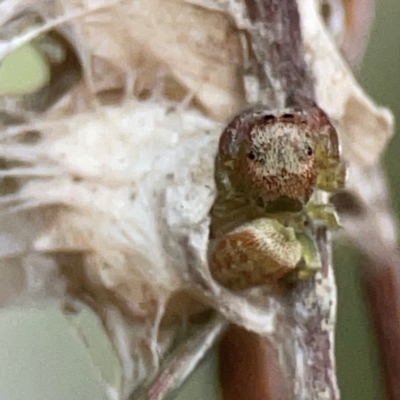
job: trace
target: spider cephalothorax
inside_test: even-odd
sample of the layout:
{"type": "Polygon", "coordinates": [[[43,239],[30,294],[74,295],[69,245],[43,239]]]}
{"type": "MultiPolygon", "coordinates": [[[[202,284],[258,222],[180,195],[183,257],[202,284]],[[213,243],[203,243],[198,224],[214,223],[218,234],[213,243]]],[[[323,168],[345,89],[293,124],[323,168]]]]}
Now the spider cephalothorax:
{"type": "Polygon", "coordinates": [[[309,200],[316,186],[325,190],[335,190],[343,184],[343,169],[340,162],[337,133],[321,109],[311,108],[307,112],[295,110],[286,110],[275,114],[261,110],[246,111],[234,118],[224,131],[221,137],[216,163],[216,180],[220,190],[226,189],[236,196],[242,195],[250,201],[271,209],[277,204],[280,211],[289,211],[300,210],[309,200]]]}

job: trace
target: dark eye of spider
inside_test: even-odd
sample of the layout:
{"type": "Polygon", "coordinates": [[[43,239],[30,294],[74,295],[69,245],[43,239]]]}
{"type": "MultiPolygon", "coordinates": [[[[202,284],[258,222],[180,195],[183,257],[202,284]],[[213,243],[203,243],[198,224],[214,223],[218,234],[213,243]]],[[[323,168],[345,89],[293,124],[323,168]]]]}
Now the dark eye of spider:
{"type": "Polygon", "coordinates": [[[248,158],[251,160],[255,160],[256,158],[256,156],[254,152],[250,152],[248,155],[248,158]]]}
{"type": "Polygon", "coordinates": [[[306,154],[309,156],[311,156],[313,153],[313,149],[309,146],[307,146],[306,150],[306,154]]]}
{"type": "Polygon", "coordinates": [[[266,122],[268,122],[275,119],[276,118],[272,115],[265,115],[264,117],[263,115],[263,120],[266,122]]]}

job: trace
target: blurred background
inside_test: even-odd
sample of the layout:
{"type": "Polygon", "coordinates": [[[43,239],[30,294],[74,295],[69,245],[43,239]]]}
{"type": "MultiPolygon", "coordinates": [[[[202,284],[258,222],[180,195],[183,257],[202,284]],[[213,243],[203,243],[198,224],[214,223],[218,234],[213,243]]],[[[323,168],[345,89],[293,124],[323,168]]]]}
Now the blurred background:
{"type": "MultiPolygon", "coordinates": [[[[91,342],[84,344],[78,337],[64,316],[54,307],[44,306],[40,309],[32,309],[0,311],[0,400],[100,400],[108,398],[105,386],[99,377],[99,365],[108,382],[116,382],[119,377],[118,363],[96,317],[88,311],[80,314],[75,324],[76,330],[84,330],[91,342]],[[87,345],[93,357],[88,356],[87,345]]],[[[360,284],[359,257],[355,250],[338,243],[335,247],[335,267],[338,281],[339,299],[337,338],[337,358],[339,382],[343,400],[375,400],[383,398],[382,386],[375,341],[372,334],[360,284]]],[[[359,80],[366,90],[377,103],[391,108],[398,122],[400,118],[400,0],[378,0],[369,43],[361,68],[357,73],[359,80]]],[[[31,47],[24,47],[10,56],[0,68],[0,94],[13,92],[18,93],[36,90],[46,79],[46,71],[42,61],[31,47]]],[[[179,400],[194,399],[198,400],[215,398],[217,391],[215,368],[216,354],[209,354],[179,394],[179,400]]],[[[400,136],[395,136],[385,154],[384,161],[396,211],[400,213],[400,136]]]]}

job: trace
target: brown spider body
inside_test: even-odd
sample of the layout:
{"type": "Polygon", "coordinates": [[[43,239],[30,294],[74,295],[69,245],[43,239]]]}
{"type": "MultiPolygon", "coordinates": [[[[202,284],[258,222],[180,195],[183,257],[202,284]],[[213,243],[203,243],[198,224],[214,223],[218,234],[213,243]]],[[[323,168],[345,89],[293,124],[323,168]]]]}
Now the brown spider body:
{"type": "MultiPolygon", "coordinates": [[[[221,136],[216,160],[215,173],[217,188],[217,197],[212,210],[210,266],[213,276],[221,283],[232,288],[243,288],[276,280],[293,270],[302,258],[297,246],[296,256],[290,257],[279,239],[279,234],[275,235],[276,242],[266,240],[266,231],[272,238],[268,224],[281,233],[285,230],[293,230],[289,227],[290,215],[300,215],[316,188],[332,191],[344,185],[344,168],[340,161],[337,133],[326,116],[319,108],[314,106],[305,111],[292,109],[274,115],[262,109],[251,109],[235,117],[227,126],[221,136]],[[287,262],[275,258],[279,251],[286,253],[287,262]],[[276,222],[281,225],[283,229],[278,229],[276,222]],[[273,262],[270,255],[275,253],[273,262]]],[[[288,232],[283,237],[293,237],[294,232],[288,232]]]]}

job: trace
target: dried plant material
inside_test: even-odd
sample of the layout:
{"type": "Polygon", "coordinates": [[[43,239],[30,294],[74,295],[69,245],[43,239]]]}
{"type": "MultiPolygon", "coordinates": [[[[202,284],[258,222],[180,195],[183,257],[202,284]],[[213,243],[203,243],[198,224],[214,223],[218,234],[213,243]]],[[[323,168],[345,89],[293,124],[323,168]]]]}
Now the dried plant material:
{"type": "Polygon", "coordinates": [[[216,340],[227,327],[228,321],[220,316],[213,316],[207,324],[193,334],[184,342],[166,359],[155,377],[148,378],[148,383],[142,387],[138,393],[133,393],[130,397],[131,400],[160,400],[165,398],[168,394],[173,393],[194,370],[200,361],[214,344],[216,340]]]}
{"type": "Polygon", "coordinates": [[[240,38],[231,23],[227,15],[210,11],[205,8],[193,6],[182,0],[161,2],[157,0],[130,2],[104,1],[83,2],[36,2],[32,8],[44,20],[39,26],[23,31],[4,47],[2,58],[14,48],[56,28],[60,30],[74,47],[78,53],[83,66],[87,88],[92,93],[114,90],[133,92],[138,96],[147,96],[160,88],[160,78],[163,82],[163,93],[164,97],[180,102],[188,95],[195,93],[198,101],[212,116],[223,120],[242,104],[243,91],[239,69],[242,54],[240,38]],[[135,88],[131,85],[135,82],[135,88]]]}
{"type": "Polygon", "coordinates": [[[371,22],[374,10],[374,0],[319,0],[318,4],[319,8],[319,12],[322,16],[328,30],[337,45],[341,50],[345,58],[351,66],[357,68],[361,61],[369,36],[369,31],[371,27],[371,22]]]}
{"type": "MultiPolygon", "coordinates": [[[[28,271],[40,266],[41,259],[53,266],[50,270],[62,284],[58,295],[70,296],[88,303],[102,318],[115,341],[122,340],[116,329],[126,330],[126,340],[133,340],[131,351],[127,343],[114,343],[121,353],[129,349],[124,356],[127,361],[135,352],[138,357],[143,348],[142,357],[155,368],[162,353],[162,344],[173,332],[171,326],[205,308],[188,295],[186,303],[178,292],[185,291],[188,272],[183,243],[192,242],[198,233],[191,229],[207,232],[208,220],[207,215],[213,198],[212,169],[214,155],[212,143],[218,137],[218,125],[195,112],[179,114],[171,112],[171,104],[127,102],[119,107],[104,107],[95,111],[54,120],[36,121],[34,126],[25,126],[14,139],[19,139],[29,130],[39,131],[41,139],[35,144],[24,144],[7,140],[9,131],[4,132],[2,150],[4,156],[14,154],[13,160],[16,166],[3,171],[3,176],[9,176],[18,181],[19,190],[2,197],[3,234],[15,243],[13,252],[3,256],[21,259],[28,269],[21,277],[27,279],[28,271]],[[18,238],[15,224],[6,223],[9,213],[17,214],[26,234],[18,238]],[[166,303],[176,294],[182,299],[171,310],[166,303]],[[165,332],[157,329],[164,316],[165,332]],[[33,255],[24,256],[28,245],[33,255]],[[156,337],[161,342],[154,348],[156,337]],[[131,333],[133,326],[137,326],[135,334],[131,333]],[[160,213],[162,209],[168,210],[167,214],[160,213]],[[197,158],[191,149],[197,149],[197,158]]],[[[137,384],[149,374],[148,368],[141,369],[131,361],[124,365],[126,375],[137,384]]],[[[31,285],[26,281],[25,293],[33,294],[39,282],[45,282],[44,270],[40,268],[41,273],[31,285]]],[[[41,283],[41,294],[45,295],[47,284],[41,283]]],[[[58,287],[49,283],[48,295],[58,287]]]]}
{"type": "Polygon", "coordinates": [[[222,338],[219,348],[219,357],[220,375],[222,394],[222,399],[235,399],[239,400],[250,399],[269,399],[289,400],[288,393],[278,359],[278,351],[262,337],[237,326],[231,326],[222,338]]]}
{"type": "Polygon", "coordinates": [[[339,53],[332,39],[323,27],[323,22],[319,16],[316,4],[313,0],[301,0],[299,4],[299,9],[302,15],[302,29],[307,62],[313,74],[315,81],[315,90],[317,102],[328,114],[332,120],[337,122],[337,127],[339,131],[344,156],[348,163],[355,163],[361,167],[375,165],[393,131],[393,118],[390,112],[386,109],[376,107],[360,88],[345,62],[339,53]],[[358,117],[363,114],[363,119],[358,117]]]}
{"type": "MultiPolygon", "coordinates": [[[[111,389],[124,399],[150,376],[156,375],[160,362],[184,336],[184,323],[189,325],[212,307],[229,321],[273,340],[282,353],[285,372],[298,383],[292,392],[307,398],[338,398],[334,375],[333,332],[336,295],[330,260],[330,252],[324,229],[316,225],[316,235],[325,266],[316,278],[283,295],[272,295],[268,288],[251,291],[244,296],[230,292],[215,283],[207,267],[207,251],[210,219],[208,214],[215,198],[214,159],[223,122],[250,101],[263,101],[279,109],[293,94],[313,96],[339,129],[344,155],[350,167],[349,188],[360,197],[366,196],[353,170],[365,176],[373,170],[391,133],[392,121],[389,112],[376,107],[357,85],[326,28],[316,0],[299,0],[306,64],[301,50],[301,36],[289,31],[280,37],[271,13],[270,36],[261,29],[253,8],[262,1],[207,0],[73,1],[66,0],[21,2],[9,0],[2,2],[0,60],[20,45],[31,42],[47,55],[53,76],[43,91],[25,98],[2,98],[0,149],[2,186],[0,251],[1,257],[0,302],[4,306],[61,298],[65,310],[74,310],[83,301],[99,315],[118,354],[124,373],[121,387],[111,389]],[[278,45],[303,74],[294,75],[271,58],[271,50],[278,45]],[[321,363],[314,369],[307,367],[307,358],[321,363]],[[309,338],[319,338],[309,347],[309,338]]],[[[280,25],[286,14],[277,14],[280,25]]],[[[318,195],[321,203],[326,202],[326,196],[318,195]]]]}
{"type": "Polygon", "coordinates": [[[343,6],[345,13],[346,32],[341,46],[344,56],[349,62],[351,66],[355,67],[359,66],[368,41],[374,14],[375,7],[374,0],[342,0],[343,6]]]}

